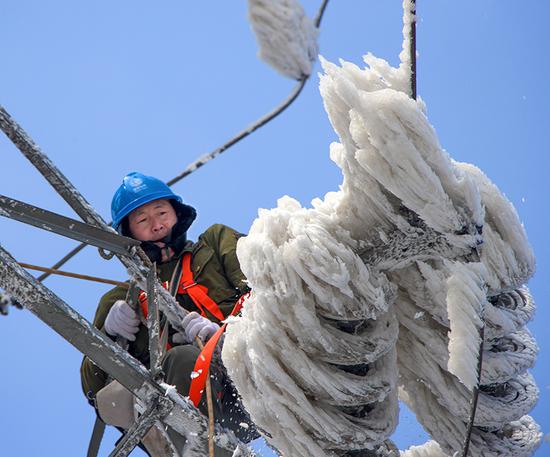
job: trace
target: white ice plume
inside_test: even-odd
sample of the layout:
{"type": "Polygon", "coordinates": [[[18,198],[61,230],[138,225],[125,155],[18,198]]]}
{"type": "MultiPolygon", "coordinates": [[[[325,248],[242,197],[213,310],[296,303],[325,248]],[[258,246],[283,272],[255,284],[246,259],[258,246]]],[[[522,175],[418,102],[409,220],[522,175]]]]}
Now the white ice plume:
{"type": "Polygon", "coordinates": [[[260,47],[259,57],[282,74],[293,79],[299,79],[310,75],[313,62],[317,59],[318,49],[317,41],[318,31],[311,19],[307,17],[301,4],[296,0],[249,0],[249,19],[260,47]]]}

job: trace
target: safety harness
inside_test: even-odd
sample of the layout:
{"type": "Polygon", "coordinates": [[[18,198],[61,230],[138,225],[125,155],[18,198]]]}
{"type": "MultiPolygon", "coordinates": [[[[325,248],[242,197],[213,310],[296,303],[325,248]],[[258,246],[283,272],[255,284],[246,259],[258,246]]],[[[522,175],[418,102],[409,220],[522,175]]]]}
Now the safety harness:
{"type": "MultiPolygon", "coordinates": [[[[203,285],[197,284],[194,279],[193,273],[191,267],[191,260],[192,256],[191,252],[185,252],[182,257],[182,265],[181,274],[177,290],[178,294],[188,295],[199,310],[203,317],[207,317],[206,310],[214,316],[221,322],[226,318],[216,302],[208,296],[208,289],[203,285]]],[[[223,324],[214,335],[210,338],[201,351],[195,363],[189,393],[189,398],[197,408],[202,398],[210,366],[214,351],[227,325],[223,324]]],[[[147,317],[148,309],[147,295],[143,290],[138,297],[144,317],[147,317]]],[[[245,299],[249,293],[243,295],[239,298],[229,316],[237,315],[241,309],[245,299]]],[[[166,280],[162,285],[168,290],[169,284],[166,280]]],[[[167,350],[171,349],[171,345],[167,343],[167,350]]]]}
{"type": "Polygon", "coordinates": [[[202,316],[206,317],[206,310],[207,310],[220,321],[224,321],[225,317],[215,301],[208,296],[208,290],[205,286],[197,284],[194,280],[193,274],[191,268],[191,252],[185,252],[182,261],[182,272],[177,292],[180,294],[188,294],[194,303],[201,312],[202,316]]]}

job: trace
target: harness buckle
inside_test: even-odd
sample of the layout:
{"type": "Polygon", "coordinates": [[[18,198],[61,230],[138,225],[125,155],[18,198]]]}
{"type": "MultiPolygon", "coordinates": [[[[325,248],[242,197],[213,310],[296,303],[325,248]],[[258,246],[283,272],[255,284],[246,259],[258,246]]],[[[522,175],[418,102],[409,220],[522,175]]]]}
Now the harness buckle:
{"type": "Polygon", "coordinates": [[[196,282],[192,282],[194,283],[188,285],[184,285],[181,289],[182,291],[194,286],[198,284],[196,282]]]}

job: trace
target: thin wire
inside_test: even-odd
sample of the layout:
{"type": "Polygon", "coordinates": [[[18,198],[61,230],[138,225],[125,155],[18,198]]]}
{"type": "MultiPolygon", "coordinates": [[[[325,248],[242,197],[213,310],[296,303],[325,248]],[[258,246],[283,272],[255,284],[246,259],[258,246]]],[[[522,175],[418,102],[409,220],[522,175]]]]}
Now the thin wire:
{"type": "MultiPolygon", "coordinates": [[[[309,75],[299,80],[287,98],[273,110],[258,120],[248,128],[242,131],[221,146],[199,158],[186,167],[187,168],[178,175],[166,182],[167,186],[172,186],[201,167],[208,162],[213,159],[275,118],[283,112],[297,99],[309,78],[309,75]]],[[[51,267],[52,270],[57,269],[62,266],[80,252],[83,248],[87,246],[85,243],[81,243],[68,253],[51,267]]],[[[324,0],[320,7],[314,23],[319,28],[329,0],[324,0]]],[[[50,276],[51,273],[45,273],[36,278],[41,282],[50,276]]]]}
{"type": "Polygon", "coordinates": [[[211,152],[204,155],[195,161],[188,165],[186,169],[177,176],[166,182],[167,186],[172,186],[201,167],[208,162],[215,158],[228,149],[260,128],[265,125],[279,115],[289,107],[301,92],[310,76],[306,76],[297,83],[288,97],[272,111],[258,120],[249,127],[243,130],[221,146],[211,152]]]}
{"type": "Polygon", "coordinates": [[[469,420],[463,446],[463,451],[460,457],[467,457],[468,452],[471,439],[477,407],[479,396],[479,390],[481,379],[482,368],[483,358],[484,336],[485,322],[482,315],[483,323],[479,333],[481,341],[480,343],[478,356],[477,377],[477,384],[473,392],[471,403],[471,407],[469,420]]]}
{"type": "MultiPolygon", "coordinates": [[[[77,246],[71,251],[51,267],[52,270],[55,270],[62,266],[69,260],[73,257],[85,247],[88,245],[84,243],[81,243],[81,244],[77,246]]],[[[40,275],[37,279],[41,282],[51,275],[51,273],[47,272],[47,273],[40,275]]]]}
{"type": "Polygon", "coordinates": [[[410,60],[410,85],[411,98],[415,100],[417,99],[417,70],[416,47],[416,0],[411,0],[410,5],[411,9],[412,19],[409,32],[410,36],[410,46],[409,50],[410,60]]]}
{"type": "Polygon", "coordinates": [[[127,288],[129,287],[127,283],[104,278],[63,271],[56,269],[48,268],[21,262],[18,262],[19,265],[25,268],[37,271],[47,272],[45,273],[80,279],[95,282],[113,285],[122,287],[127,288]]]}
{"type": "Polygon", "coordinates": [[[316,17],[314,23],[317,29],[318,28],[319,28],[326,8],[329,0],[324,0],[319,9],[316,17]]]}

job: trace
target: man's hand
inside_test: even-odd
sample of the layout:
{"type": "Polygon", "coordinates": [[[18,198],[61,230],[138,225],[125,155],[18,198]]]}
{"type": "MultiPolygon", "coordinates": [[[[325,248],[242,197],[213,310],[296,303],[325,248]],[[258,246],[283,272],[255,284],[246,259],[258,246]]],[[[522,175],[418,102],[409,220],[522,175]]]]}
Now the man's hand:
{"type": "Polygon", "coordinates": [[[111,308],[106,318],[104,328],[107,333],[112,336],[121,336],[130,341],[135,341],[135,334],[138,332],[140,321],[135,311],[130,307],[126,301],[122,300],[117,300],[111,308]]]}
{"type": "Polygon", "coordinates": [[[182,324],[187,336],[190,341],[194,341],[195,337],[197,337],[204,342],[208,341],[216,332],[220,327],[215,323],[204,317],[203,317],[196,312],[191,312],[183,319],[182,324]]]}

